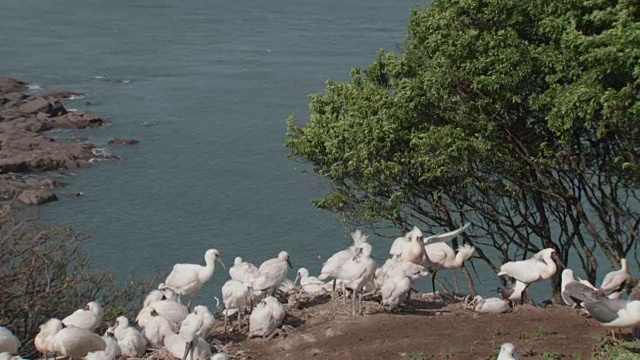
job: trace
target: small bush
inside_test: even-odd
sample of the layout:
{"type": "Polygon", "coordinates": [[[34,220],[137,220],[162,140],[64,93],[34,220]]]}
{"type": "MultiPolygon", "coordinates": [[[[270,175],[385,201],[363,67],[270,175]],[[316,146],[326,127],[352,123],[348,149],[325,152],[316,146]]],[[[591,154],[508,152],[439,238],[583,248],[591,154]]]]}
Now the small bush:
{"type": "Polygon", "coordinates": [[[63,318],[88,302],[95,300],[101,303],[105,311],[104,321],[110,320],[122,314],[132,317],[140,306],[142,297],[149,289],[151,282],[144,284],[132,279],[125,284],[117,284],[112,272],[92,272],[88,259],[80,254],[80,245],[84,237],[72,227],[64,225],[53,225],[45,226],[38,224],[32,219],[19,219],[5,210],[0,216],[0,325],[8,327],[21,341],[20,355],[31,357],[36,353],[32,342],[39,329],[39,325],[45,322],[52,317],[63,318]]]}

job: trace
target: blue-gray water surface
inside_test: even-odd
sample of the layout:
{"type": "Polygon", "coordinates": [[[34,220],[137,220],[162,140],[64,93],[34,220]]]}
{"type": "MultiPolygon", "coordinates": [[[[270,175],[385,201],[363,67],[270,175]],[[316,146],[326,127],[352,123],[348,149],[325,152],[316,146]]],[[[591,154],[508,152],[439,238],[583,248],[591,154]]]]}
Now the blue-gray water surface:
{"type": "MultiPolygon", "coordinates": [[[[303,122],[307,116],[308,94],[323,91],[325,79],[346,79],[351,67],[367,67],[381,47],[394,51],[403,43],[411,7],[427,3],[415,0],[295,0],[136,0],[66,0],[48,1],[24,0],[4,2],[0,15],[0,73],[51,89],[85,92],[85,99],[67,102],[67,107],[86,109],[113,121],[108,127],[71,133],[87,137],[102,148],[110,137],[136,138],[142,142],[134,147],[112,149],[121,161],[103,162],[90,169],[73,171],[63,192],[84,191],[85,197],[64,197],[37,210],[43,220],[72,223],[92,236],[84,247],[98,269],[113,269],[121,278],[133,272],[139,277],[148,277],[158,270],[163,279],[175,262],[202,262],[205,249],[218,248],[229,267],[237,254],[257,264],[287,249],[295,266],[307,266],[314,274],[328,256],[349,243],[348,230],[330,213],[315,209],[310,201],[330,190],[329,183],[305,171],[303,165],[287,159],[283,144],[286,116],[295,112],[303,122]]],[[[207,284],[198,299],[207,305],[229,275],[218,269],[211,283],[207,284]]],[[[380,264],[389,248],[391,239],[371,238],[380,264]]],[[[488,269],[480,267],[486,277],[479,290],[492,294],[498,282],[488,269]]],[[[62,139],[71,135],[70,131],[54,134],[62,139]]]]}

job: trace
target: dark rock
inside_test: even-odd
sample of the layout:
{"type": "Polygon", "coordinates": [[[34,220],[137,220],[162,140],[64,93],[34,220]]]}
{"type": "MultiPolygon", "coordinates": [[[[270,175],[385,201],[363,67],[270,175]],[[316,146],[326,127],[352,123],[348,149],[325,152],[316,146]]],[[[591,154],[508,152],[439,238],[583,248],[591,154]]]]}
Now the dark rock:
{"type": "Polygon", "coordinates": [[[48,114],[52,111],[52,106],[47,99],[40,97],[36,97],[25,102],[19,106],[19,111],[23,114],[34,114],[39,112],[43,112],[48,114]]]}
{"type": "Polygon", "coordinates": [[[56,195],[50,192],[43,190],[24,190],[17,196],[17,200],[27,205],[37,205],[42,204],[48,202],[57,200],[56,195]]]}
{"type": "Polygon", "coordinates": [[[47,98],[51,100],[56,100],[67,99],[76,98],[84,96],[84,94],[82,93],[66,91],[52,91],[43,94],[40,96],[47,98]]]}
{"type": "Polygon", "coordinates": [[[0,77],[0,92],[6,93],[19,92],[24,92],[28,90],[28,84],[22,81],[17,80],[10,78],[0,77]]]}
{"type": "Polygon", "coordinates": [[[75,112],[68,112],[63,115],[53,117],[49,119],[53,127],[57,128],[80,129],[97,127],[102,126],[105,122],[104,120],[96,116],[85,111],[79,111],[75,112]]]}
{"type": "Polygon", "coordinates": [[[108,142],[108,144],[113,145],[134,145],[139,143],[139,141],[134,139],[114,138],[115,139],[110,139],[108,142]]]}

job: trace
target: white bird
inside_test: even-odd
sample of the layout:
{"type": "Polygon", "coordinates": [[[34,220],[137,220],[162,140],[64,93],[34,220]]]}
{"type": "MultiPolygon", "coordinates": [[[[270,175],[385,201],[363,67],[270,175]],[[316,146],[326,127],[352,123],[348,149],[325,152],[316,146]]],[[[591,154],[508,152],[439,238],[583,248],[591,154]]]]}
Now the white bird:
{"type": "Polygon", "coordinates": [[[268,292],[269,289],[273,293],[280,285],[286,277],[288,268],[293,268],[289,259],[289,254],[285,251],[281,251],[276,258],[267,260],[260,265],[258,277],[255,280],[252,287],[255,291],[261,291],[268,292]]]}
{"type": "Polygon", "coordinates": [[[13,354],[17,353],[20,346],[20,341],[10,330],[5,327],[0,327],[0,353],[7,352],[5,353],[13,354]]]}
{"type": "Polygon", "coordinates": [[[238,311],[238,318],[237,322],[239,329],[241,326],[243,317],[245,310],[252,302],[252,293],[250,287],[241,281],[232,279],[227,281],[222,287],[223,302],[225,306],[224,315],[224,331],[226,332],[229,314],[230,310],[234,310],[238,311]]]}
{"type": "Polygon", "coordinates": [[[314,296],[326,294],[330,287],[329,285],[316,277],[310,276],[307,268],[301,267],[297,272],[296,277],[294,281],[294,285],[297,284],[298,280],[300,281],[300,285],[303,292],[314,296]]]}
{"type": "Polygon", "coordinates": [[[250,316],[249,331],[248,338],[257,337],[261,337],[265,338],[268,337],[274,333],[278,327],[282,325],[286,313],[282,304],[275,298],[271,296],[268,296],[260,302],[253,310],[250,316]]]}
{"type": "Polygon", "coordinates": [[[424,246],[427,255],[425,261],[426,267],[432,275],[432,288],[435,293],[435,281],[436,275],[439,270],[446,269],[454,270],[462,267],[463,262],[471,259],[475,250],[473,246],[466,244],[459,247],[456,254],[454,251],[448,244],[441,242],[434,243],[431,243],[424,246]]]}
{"type": "Polygon", "coordinates": [[[352,302],[352,315],[356,316],[356,307],[355,303],[356,297],[359,293],[360,298],[359,303],[359,307],[361,307],[362,294],[361,291],[366,284],[373,280],[375,274],[376,266],[375,262],[371,258],[372,246],[368,243],[364,242],[358,249],[357,253],[342,264],[338,277],[342,282],[343,287],[353,291],[352,302]]]}
{"type": "Polygon", "coordinates": [[[145,308],[139,313],[137,322],[142,330],[142,334],[149,342],[152,348],[158,348],[163,345],[165,337],[173,334],[177,331],[178,326],[156,312],[152,305],[145,308]]]}
{"type": "Polygon", "coordinates": [[[84,309],[79,309],[70,315],[64,318],[61,322],[66,326],[74,326],[80,328],[87,329],[93,331],[102,325],[103,314],[103,310],[100,304],[96,302],[89,302],[84,309]]]}
{"type": "Polygon", "coordinates": [[[214,249],[210,249],[205,252],[204,258],[207,265],[203,266],[196,264],[175,264],[171,272],[165,280],[165,286],[170,288],[180,295],[188,295],[190,298],[187,307],[189,307],[192,298],[213,275],[215,268],[215,262],[217,261],[225,268],[218,250],[214,249]]]}
{"type": "Polygon", "coordinates": [[[480,295],[476,295],[473,299],[471,304],[474,311],[481,313],[504,313],[510,311],[510,304],[508,300],[497,298],[484,298],[480,295]]]}
{"type": "Polygon", "coordinates": [[[143,308],[149,306],[158,301],[160,301],[166,299],[167,299],[168,292],[169,293],[173,294],[173,292],[171,292],[165,291],[165,287],[166,288],[164,283],[161,283],[158,285],[158,289],[154,290],[151,291],[145,298],[143,302],[143,308]]]}
{"type": "Polygon", "coordinates": [[[234,260],[234,264],[229,270],[229,274],[231,279],[240,281],[244,283],[249,286],[251,286],[259,274],[259,269],[255,265],[248,262],[243,261],[242,257],[236,257],[234,260]]]}
{"type": "MultiPolygon", "coordinates": [[[[587,301],[583,303],[583,306],[592,317],[606,327],[619,328],[633,327],[640,324],[640,301],[636,300],[631,301],[611,299],[604,298],[593,301],[587,301]]],[[[615,340],[615,335],[612,328],[612,336],[615,340]]]]}
{"type": "Polygon", "coordinates": [[[174,334],[165,338],[164,346],[171,355],[176,359],[203,360],[210,360],[211,356],[211,351],[207,342],[203,339],[196,335],[189,336],[182,334],[174,334]]]}
{"type": "MultiPolygon", "coordinates": [[[[176,298],[172,298],[154,302],[149,306],[140,311],[140,312],[136,318],[137,325],[144,326],[140,324],[141,314],[147,314],[151,311],[150,307],[151,307],[161,316],[168,320],[172,323],[178,325],[185,319],[189,312],[187,306],[176,300],[176,298]]],[[[168,289],[169,293],[172,292],[168,289]]]]}
{"type": "Polygon", "coordinates": [[[522,300],[522,296],[523,292],[526,288],[526,284],[512,278],[508,276],[505,276],[506,280],[506,285],[500,289],[500,286],[497,290],[500,294],[502,299],[508,300],[513,303],[519,302],[522,300]]]}
{"type": "Polygon", "coordinates": [[[129,320],[124,316],[119,316],[116,320],[115,325],[111,327],[106,331],[113,333],[121,350],[122,355],[127,358],[131,357],[133,358],[140,357],[146,352],[147,341],[143,335],[136,329],[129,325],[129,320]]]}
{"type": "Polygon", "coordinates": [[[594,301],[603,296],[602,292],[596,290],[591,287],[580,282],[575,279],[573,271],[570,269],[566,269],[562,271],[561,288],[561,295],[563,300],[567,305],[575,307],[580,305],[586,301],[594,301]]]}
{"type": "Polygon", "coordinates": [[[105,350],[106,344],[100,336],[87,329],[76,327],[72,325],[65,328],[61,320],[56,319],[52,319],[47,322],[51,336],[51,347],[54,353],[67,357],[78,358],[83,358],[90,352],[105,350]]]}
{"type": "Polygon", "coordinates": [[[210,360],[229,360],[229,358],[227,354],[225,353],[217,353],[212,355],[210,360]]]}
{"type": "Polygon", "coordinates": [[[201,316],[203,319],[203,323],[196,333],[199,336],[206,340],[208,337],[212,329],[215,324],[215,320],[214,316],[206,306],[202,305],[197,305],[199,306],[194,307],[194,312],[201,316]]]}
{"type": "Polygon", "coordinates": [[[105,349],[100,351],[89,352],[84,359],[88,360],[114,360],[120,357],[122,353],[117,341],[117,340],[113,334],[107,331],[102,337],[102,338],[106,345],[105,349]]]}
{"type": "Polygon", "coordinates": [[[557,266],[554,260],[557,256],[554,249],[550,248],[546,248],[535,254],[532,258],[525,260],[508,262],[502,265],[498,274],[498,276],[502,276],[507,275],[525,284],[525,291],[528,286],[534,282],[551,278],[557,272],[557,266]]]}
{"type": "Polygon", "coordinates": [[[504,343],[501,347],[497,360],[519,360],[519,357],[515,347],[512,343],[504,343]]]}
{"type": "Polygon", "coordinates": [[[382,285],[380,290],[382,297],[382,305],[389,306],[390,310],[398,308],[402,303],[408,299],[411,288],[412,282],[418,279],[423,273],[425,267],[406,261],[396,259],[386,263],[387,266],[382,277],[381,283],[382,285]]]}
{"type": "Polygon", "coordinates": [[[174,357],[184,360],[188,358],[192,360],[209,360],[211,353],[208,343],[196,333],[202,328],[204,321],[204,317],[192,312],[183,323],[178,334],[167,336],[164,341],[165,347],[174,357]]]}
{"type": "Polygon", "coordinates": [[[604,278],[599,288],[601,290],[606,294],[609,299],[619,299],[623,294],[625,290],[629,277],[627,259],[624,258],[620,260],[621,264],[621,269],[616,271],[612,271],[607,274],[604,278]]]}
{"type": "Polygon", "coordinates": [[[389,253],[393,258],[397,258],[417,264],[423,264],[426,255],[424,249],[424,235],[418,227],[414,226],[410,232],[406,233],[404,237],[397,238],[393,243],[390,249],[389,253]]]}
{"type": "Polygon", "coordinates": [[[55,349],[53,347],[53,338],[58,331],[59,331],[58,324],[61,320],[54,318],[52,318],[45,323],[40,325],[39,328],[40,329],[34,340],[34,345],[37,351],[41,353],[45,359],[51,354],[55,353],[55,349]]]}
{"type": "Polygon", "coordinates": [[[355,255],[362,244],[366,243],[369,237],[363,233],[359,229],[350,234],[354,243],[349,248],[335,253],[324,263],[318,278],[322,281],[333,279],[333,293],[334,297],[337,283],[337,278],[341,268],[344,263],[355,255]]]}

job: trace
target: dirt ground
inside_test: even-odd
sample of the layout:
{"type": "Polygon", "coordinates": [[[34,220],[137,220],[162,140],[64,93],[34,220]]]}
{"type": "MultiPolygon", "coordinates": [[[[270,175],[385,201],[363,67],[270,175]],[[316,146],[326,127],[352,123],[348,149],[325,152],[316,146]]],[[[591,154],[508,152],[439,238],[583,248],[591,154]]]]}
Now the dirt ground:
{"type": "Polygon", "coordinates": [[[244,335],[235,332],[226,339],[231,342],[225,347],[234,359],[410,359],[464,359],[489,359],[496,355],[502,342],[513,342],[521,357],[526,359],[559,358],[571,359],[581,354],[583,358],[590,358],[598,339],[606,336],[606,330],[593,320],[575,310],[565,306],[538,308],[528,305],[516,307],[512,312],[503,314],[479,314],[465,309],[461,301],[436,299],[428,295],[414,295],[408,306],[399,313],[387,313],[375,301],[364,301],[365,315],[354,318],[350,316],[350,306],[325,298],[314,304],[304,304],[300,310],[290,310],[284,323],[294,327],[283,336],[277,336],[270,340],[256,339],[247,340],[244,335]]]}

